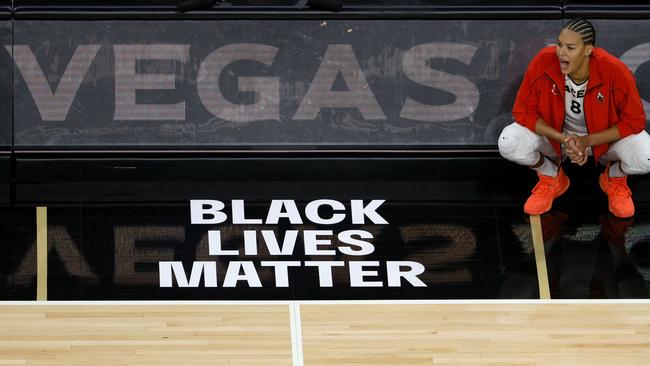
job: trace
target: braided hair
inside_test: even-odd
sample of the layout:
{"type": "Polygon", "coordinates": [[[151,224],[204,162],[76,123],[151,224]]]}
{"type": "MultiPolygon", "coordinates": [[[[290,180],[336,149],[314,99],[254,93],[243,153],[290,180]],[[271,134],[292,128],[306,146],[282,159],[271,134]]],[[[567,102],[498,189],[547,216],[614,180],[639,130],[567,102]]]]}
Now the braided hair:
{"type": "Polygon", "coordinates": [[[581,35],[583,42],[588,45],[595,45],[596,38],[596,34],[594,26],[588,21],[582,18],[577,18],[571,20],[564,25],[563,29],[567,29],[575,32],[581,35]]]}

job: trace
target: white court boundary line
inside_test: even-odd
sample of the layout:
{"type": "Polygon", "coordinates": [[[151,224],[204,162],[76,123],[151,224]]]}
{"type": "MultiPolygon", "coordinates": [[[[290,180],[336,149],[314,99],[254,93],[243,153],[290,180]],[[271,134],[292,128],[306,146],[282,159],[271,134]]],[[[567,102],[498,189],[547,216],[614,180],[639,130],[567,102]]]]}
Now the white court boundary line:
{"type": "Polygon", "coordinates": [[[47,301],[0,301],[0,306],[15,306],[19,305],[34,306],[59,306],[63,305],[68,306],[79,306],[98,305],[102,306],[121,305],[174,305],[195,305],[199,306],[212,305],[236,306],[243,305],[289,305],[294,301],[286,300],[240,300],[236,301],[206,300],[155,300],[151,301],[143,300],[103,300],[95,301],[91,300],[75,301],[63,301],[49,300],[47,301]]]}
{"type": "Polygon", "coordinates": [[[302,333],[302,328],[300,312],[300,304],[294,301],[289,304],[290,314],[291,331],[292,345],[292,356],[293,366],[303,366],[304,364],[303,352],[302,333]]]}
{"type": "Polygon", "coordinates": [[[293,304],[302,305],[391,305],[446,305],[471,305],[530,304],[646,304],[650,305],[650,299],[510,299],[460,300],[455,299],[451,300],[295,300],[246,300],[236,301],[202,300],[193,301],[189,300],[162,300],[148,301],[144,300],[130,301],[93,301],[89,300],[79,301],[0,301],[0,307],[5,306],[78,306],[91,305],[96,306],[127,305],[213,305],[247,305],[284,305],[289,306],[293,304]]]}

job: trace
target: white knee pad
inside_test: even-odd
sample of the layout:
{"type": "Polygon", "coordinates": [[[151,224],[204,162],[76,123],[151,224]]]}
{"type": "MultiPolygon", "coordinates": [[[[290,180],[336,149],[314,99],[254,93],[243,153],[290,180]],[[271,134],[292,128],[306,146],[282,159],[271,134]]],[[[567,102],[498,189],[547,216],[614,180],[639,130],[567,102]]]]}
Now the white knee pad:
{"type": "Polygon", "coordinates": [[[631,161],[627,162],[623,162],[622,167],[623,172],[629,175],[639,175],[646,174],[650,172],[650,152],[648,153],[640,154],[631,159],[631,161]]]}
{"type": "Polygon", "coordinates": [[[499,137],[498,142],[499,151],[502,156],[507,159],[521,165],[531,166],[537,163],[539,159],[539,154],[536,150],[536,146],[531,142],[529,137],[526,134],[525,128],[516,123],[506,126],[499,137]]]}
{"type": "Polygon", "coordinates": [[[611,145],[609,150],[603,157],[605,161],[612,161],[621,160],[621,168],[625,174],[632,175],[638,175],[650,173],[650,136],[645,130],[637,134],[629,136],[611,145]]]}

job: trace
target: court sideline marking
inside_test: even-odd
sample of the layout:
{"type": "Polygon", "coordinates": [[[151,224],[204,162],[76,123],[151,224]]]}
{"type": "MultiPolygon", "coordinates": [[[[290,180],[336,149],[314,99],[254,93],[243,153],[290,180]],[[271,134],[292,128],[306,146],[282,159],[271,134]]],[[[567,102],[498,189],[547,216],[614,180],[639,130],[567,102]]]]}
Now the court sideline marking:
{"type": "Polygon", "coordinates": [[[547,267],[545,255],[545,250],[540,217],[539,215],[530,215],[530,221],[535,259],[537,270],[538,284],[540,299],[551,299],[550,292],[547,267]]]}
{"type": "Polygon", "coordinates": [[[303,354],[302,333],[301,327],[302,328],[300,312],[300,304],[294,300],[289,303],[290,319],[291,332],[292,344],[292,354],[293,366],[303,366],[304,364],[303,354]]]}
{"type": "Polygon", "coordinates": [[[47,224],[47,207],[37,207],[36,209],[37,259],[37,300],[42,301],[47,300],[48,260],[47,224]]]}

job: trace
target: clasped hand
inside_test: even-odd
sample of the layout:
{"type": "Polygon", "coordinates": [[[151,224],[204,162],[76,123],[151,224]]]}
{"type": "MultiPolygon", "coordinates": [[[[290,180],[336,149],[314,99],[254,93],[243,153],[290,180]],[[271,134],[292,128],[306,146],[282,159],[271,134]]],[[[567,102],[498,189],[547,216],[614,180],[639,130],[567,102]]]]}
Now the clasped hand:
{"type": "Polygon", "coordinates": [[[566,147],[566,152],[572,163],[578,164],[579,166],[583,166],[587,161],[588,156],[587,151],[589,147],[586,141],[586,136],[568,135],[563,142],[566,147]]]}

